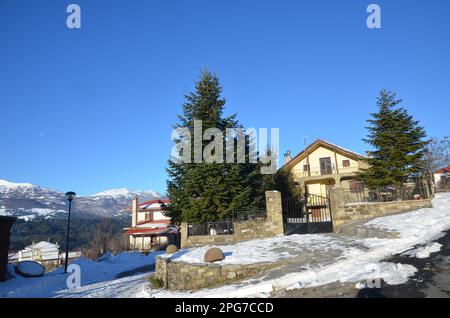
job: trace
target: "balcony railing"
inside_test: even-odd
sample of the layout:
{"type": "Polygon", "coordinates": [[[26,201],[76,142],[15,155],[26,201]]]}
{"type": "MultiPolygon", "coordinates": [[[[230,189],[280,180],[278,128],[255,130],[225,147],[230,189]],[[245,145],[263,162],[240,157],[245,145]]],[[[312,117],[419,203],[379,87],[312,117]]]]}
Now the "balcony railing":
{"type": "Polygon", "coordinates": [[[348,167],[339,166],[336,168],[337,167],[333,167],[330,169],[324,170],[319,167],[312,167],[311,166],[310,171],[304,171],[303,169],[299,170],[296,171],[295,174],[302,177],[311,177],[328,175],[337,174],[356,172],[357,172],[359,168],[358,165],[352,165],[348,167]]]}

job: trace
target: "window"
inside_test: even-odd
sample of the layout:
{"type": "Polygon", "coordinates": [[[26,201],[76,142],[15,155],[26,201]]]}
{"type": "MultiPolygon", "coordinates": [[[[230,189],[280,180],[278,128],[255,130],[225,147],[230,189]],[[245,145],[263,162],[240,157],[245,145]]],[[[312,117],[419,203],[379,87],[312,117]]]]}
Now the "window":
{"type": "Polygon", "coordinates": [[[303,167],[303,171],[306,172],[310,171],[310,167],[309,164],[305,164],[303,167]]]}
{"type": "Polygon", "coordinates": [[[145,221],[151,220],[151,213],[145,213],[145,221]]]}
{"type": "Polygon", "coordinates": [[[350,160],[343,160],[342,163],[343,167],[350,167],[350,160]]]}
{"type": "Polygon", "coordinates": [[[330,157],[325,157],[327,158],[320,158],[320,165],[321,175],[325,175],[332,174],[332,170],[331,159],[330,157]]]}

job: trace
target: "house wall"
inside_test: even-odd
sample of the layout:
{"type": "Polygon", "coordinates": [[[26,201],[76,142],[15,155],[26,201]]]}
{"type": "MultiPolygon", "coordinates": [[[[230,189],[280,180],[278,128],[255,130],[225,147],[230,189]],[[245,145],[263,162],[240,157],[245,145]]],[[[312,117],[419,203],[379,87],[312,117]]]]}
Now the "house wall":
{"type": "Polygon", "coordinates": [[[337,173],[337,169],[341,173],[347,173],[354,172],[358,171],[359,167],[359,163],[358,161],[343,155],[336,151],[336,159],[334,150],[321,146],[320,146],[299,162],[291,169],[295,176],[302,177],[308,176],[308,173],[303,170],[304,166],[308,161],[309,156],[309,163],[311,172],[310,176],[320,176],[320,159],[323,158],[330,157],[333,169],[333,173],[337,173]],[[350,167],[343,167],[342,160],[350,160],[350,167]]]}
{"type": "Polygon", "coordinates": [[[434,176],[434,180],[436,185],[438,186],[440,182],[441,174],[439,173],[435,173],[434,176]]]}
{"type": "MultiPolygon", "coordinates": [[[[151,237],[147,236],[142,237],[130,235],[129,238],[130,249],[135,250],[148,251],[155,247],[151,245],[151,237]]],[[[161,246],[159,247],[163,248],[168,245],[170,244],[168,237],[162,236],[160,238],[161,246]]],[[[158,242],[158,238],[154,238],[154,242],[158,242]]]]}
{"type": "Polygon", "coordinates": [[[437,191],[440,192],[446,192],[450,191],[450,181],[449,177],[445,178],[445,174],[443,173],[435,173],[434,176],[435,183],[437,191]]]}
{"type": "Polygon", "coordinates": [[[153,214],[152,219],[155,220],[166,220],[171,219],[164,215],[162,211],[153,211],[149,212],[143,211],[139,211],[137,214],[137,223],[146,220],[146,218],[145,218],[147,213],[151,213],[153,214]]]}
{"type": "Polygon", "coordinates": [[[327,147],[319,146],[318,148],[311,152],[303,159],[293,166],[291,170],[294,176],[294,180],[299,183],[301,187],[307,186],[309,193],[322,196],[327,196],[329,188],[338,187],[344,187],[349,188],[349,181],[345,179],[341,181],[341,178],[345,176],[347,177],[352,176],[360,169],[365,167],[368,165],[360,160],[358,160],[327,147]],[[321,175],[320,164],[320,158],[330,158],[332,166],[332,174],[326,175],[321,175]],[[349,160],[349,167],[343,167],[343,160],[349,160]],[[309,161],[310,173],[308,171],[304,171],[304,165],[308,164],[309,161]]]}

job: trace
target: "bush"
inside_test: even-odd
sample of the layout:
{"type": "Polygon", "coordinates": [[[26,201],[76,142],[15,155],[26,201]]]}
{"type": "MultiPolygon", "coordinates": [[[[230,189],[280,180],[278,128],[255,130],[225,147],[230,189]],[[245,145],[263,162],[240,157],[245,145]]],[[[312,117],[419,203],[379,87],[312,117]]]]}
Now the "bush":
{"type": "Polygon", "coordinates": [[[158,288],[162,288],[164,287],[164,283],[162,279],[159,278],[154,275],[151,275],[149,278],[149,282],[151,283],[152,287],[158,288]]]}

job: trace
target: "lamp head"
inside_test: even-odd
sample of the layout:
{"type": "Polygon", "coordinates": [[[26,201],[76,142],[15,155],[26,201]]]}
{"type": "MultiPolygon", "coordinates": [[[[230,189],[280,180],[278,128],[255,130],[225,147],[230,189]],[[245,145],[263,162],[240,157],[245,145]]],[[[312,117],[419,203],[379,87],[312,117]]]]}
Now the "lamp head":
{"type": "Polygon", "coordinates": [[[65,195],[68,201],[70,202],[75,198],[76,194],[75,192],[69,191],[71,192],[67,192],[65,195]]]}

